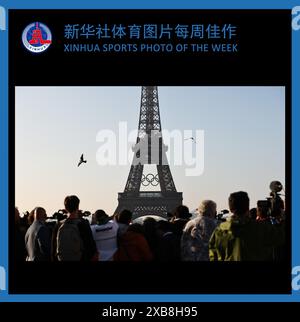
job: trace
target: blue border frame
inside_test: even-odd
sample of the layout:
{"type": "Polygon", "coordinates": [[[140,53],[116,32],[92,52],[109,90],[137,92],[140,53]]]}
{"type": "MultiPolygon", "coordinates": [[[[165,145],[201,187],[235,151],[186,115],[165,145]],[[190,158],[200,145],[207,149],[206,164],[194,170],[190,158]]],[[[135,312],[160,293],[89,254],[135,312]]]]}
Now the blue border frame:
{"type": "MultiPolygon", "coordinates": [[[[81,1],[77,0],[70,1],[62,0],[46,0],[42,1],[32,0],[23,1],[19,0],[0,0],[0,5],[6,9],[6,27],[8,23],[7,9],[291,9],[300,5],[300,0],[275,0],[271,1],[263,0],[247,0],[243,1],[231,0],[207,0],[199,1],[187,0],[183,1],[175,0],[169,1],[153,0],[146,2],[135,0],[101,0],[97,2],[92,0],[81,1]]],[[[165,302],[242,302],[260,301],[265,302],[300,302],[300,291],[295,291],[290,295],[200,295],[162,294],[158,295],[148,294],[129,295],[119,294],[108,295],[104,294],[98,295],[9,295],[7,290],[0,292],[0,301],[11,302],[22,302],[26,301],[43,302],[59,301],[65,302],[165,302]]],[[[8,210],[8,104],[8,32],[0,30],[0,86],[0,145],[1,149],[0,168],[0,264],[7,272],[8,262],[8,219],[6,215],[8,210]]],[[[300,164],[299,143],[300,131],[299,127],[300,121],[300,93],[299,89],[300,79],[300,66],[299,62],[300,52],[300,31],[292,30],[292,154],[293,172],[292,183],[292,267],[300,266],[300,214],[297,196],[299,194],[300,170],[296,165],[300,164]]],[[[300,6],[298,13],[300,15],[300,6]]]]}

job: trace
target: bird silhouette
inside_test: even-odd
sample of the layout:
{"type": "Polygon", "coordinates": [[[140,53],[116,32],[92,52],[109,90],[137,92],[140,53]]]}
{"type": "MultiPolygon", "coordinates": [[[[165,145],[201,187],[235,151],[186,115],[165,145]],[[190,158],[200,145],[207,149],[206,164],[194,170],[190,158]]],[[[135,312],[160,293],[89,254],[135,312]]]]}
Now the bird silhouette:
{"type": "Polygon", "coordinates": [[[84,160],[83,153],[80,158],[80,160],[78,164],[78,168],[82,163],[87,163],[87,160],[84,160]]]}
{"type": "Polygon", "coordinates": [[[193,137],[189,137],[191,138],[187,138],[183,140],[190,140],[194,141],[195,144],[196,142],[196,141],[193,137]]]}

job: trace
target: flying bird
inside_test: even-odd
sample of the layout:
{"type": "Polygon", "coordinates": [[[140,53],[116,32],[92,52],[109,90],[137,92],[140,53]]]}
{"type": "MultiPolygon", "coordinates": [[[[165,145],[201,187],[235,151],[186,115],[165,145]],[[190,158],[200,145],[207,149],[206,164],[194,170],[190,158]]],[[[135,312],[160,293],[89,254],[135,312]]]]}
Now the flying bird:
{"type": "Polygon", "coordinates": [[[190,140],[194,141],[195,144],[196,142],[196,141],[193,137],[189,137],[191,138],[187,138],[183,140],[190,140]]]}
{"type": "Polygon", "coordinates": [[[84,160],[83,153],[80,158],[80,160],[78,164],[78,168],[82,163],[87,163],[87,160],[84,160]]]}

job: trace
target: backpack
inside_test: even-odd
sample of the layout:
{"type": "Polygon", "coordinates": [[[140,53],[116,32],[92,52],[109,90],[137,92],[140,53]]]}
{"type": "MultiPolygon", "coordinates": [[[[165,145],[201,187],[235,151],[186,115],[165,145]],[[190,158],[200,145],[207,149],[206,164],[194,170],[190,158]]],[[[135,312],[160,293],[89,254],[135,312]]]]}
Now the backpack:
{"type": "Polygon", "coordinates": [[[57,237],[57,257],[59,261],[78,261],[82,260],[83,250],[83,243],[78,226],[79,222],[77,219],[65,219],[61,224],[58,230],[57,237]]]}

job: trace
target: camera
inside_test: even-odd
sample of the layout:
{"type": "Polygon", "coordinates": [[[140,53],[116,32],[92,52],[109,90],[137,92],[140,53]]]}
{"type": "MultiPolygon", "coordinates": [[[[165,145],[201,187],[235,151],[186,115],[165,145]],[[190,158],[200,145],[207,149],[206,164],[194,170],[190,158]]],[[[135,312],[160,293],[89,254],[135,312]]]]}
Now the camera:
{"type": "Polygon", "coordinates": [[[79,215],[82,217],[87,217],[91,216],[91,212],[89,211],[85,211],[79,210],[79,215]]]}
{"type": "Polygon", "coordinates": [[[257,203],[257,208],[259,208],[259,211],[261,218],[268,218],[270,219],[272,223],[276,223],[282,216],[283,215],[284,203],[281,197],[280,198],[281,194],[279,194],[283,189],[283,188],[282,184],[278,181],[272,181],[269,186],[271,191],[270,193],[270,197],[268,197],[264,200],[258,200],[257,203]]]}
{"type": "Polygon", "coordinates": [[[222,222],[226,221],[226,217],[225,215],[229,214],[229,210],[225,209],[223,210],[221,210],[217,215],[216,213],[216,218],[217,220],[222,222]]]}
{"type": "Polygon", "coordinates": [[[47,219],[47,222],[55,221],[58,222],[63,220],[67,218],[67,211],[65,209],[61,209],[59,210],[52,215],[52,216],[47,219]]]}

